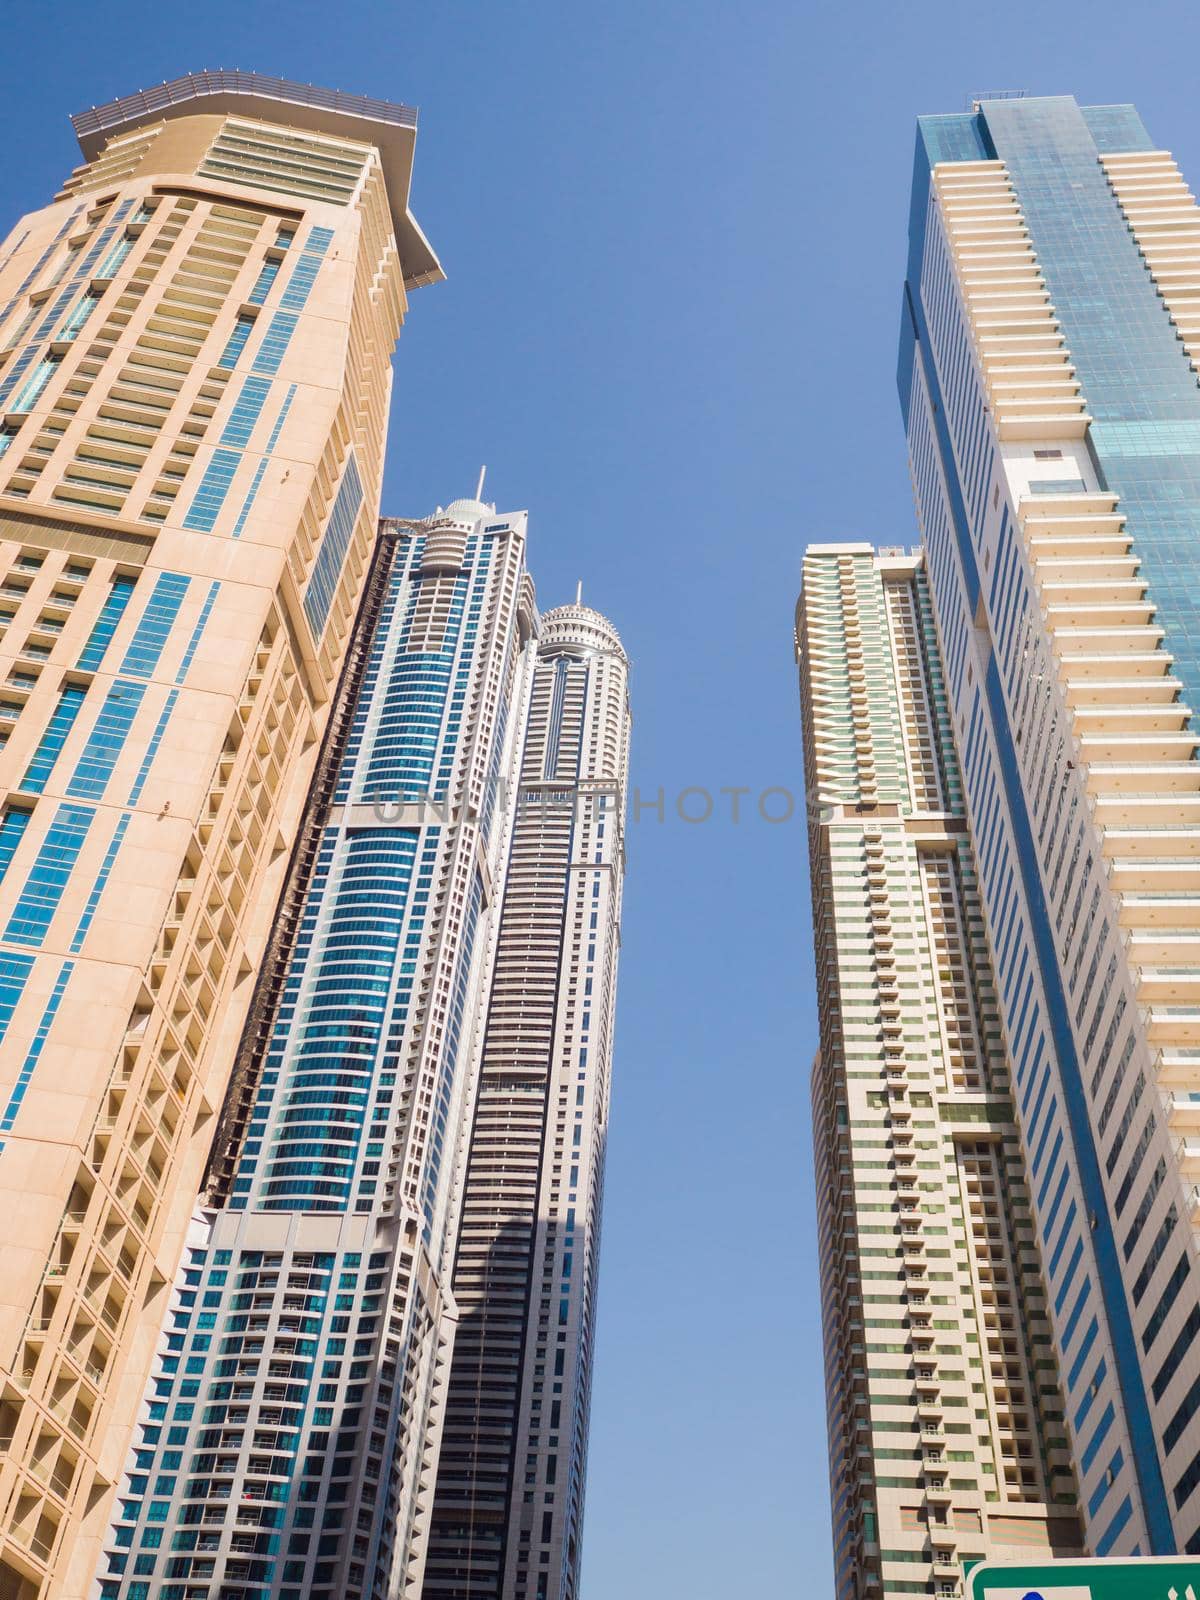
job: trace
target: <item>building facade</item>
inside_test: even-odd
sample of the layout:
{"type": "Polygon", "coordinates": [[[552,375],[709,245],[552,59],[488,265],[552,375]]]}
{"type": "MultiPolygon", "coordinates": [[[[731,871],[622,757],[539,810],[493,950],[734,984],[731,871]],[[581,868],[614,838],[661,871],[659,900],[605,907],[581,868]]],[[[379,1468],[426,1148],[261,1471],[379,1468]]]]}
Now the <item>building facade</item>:
{"type": "Polygon", "coordinates": [[[981,101],[971,113],[919,120],[899,376],[917,506],[981,886],[1066,1395],[1066,1415],[1090,1550],[1097,1555],[1200,1550],[1200,1273],[1194,1229],[1200,1165],[1200,778],[1193,710],[1200,687],[1196,530],[1200,522],[1200,389],[1197,385],[1200,213],[1169,155],[1155,149],[1133,108],[1015,97],[981,101]]]}
{"type": "Polygon", "coordinates": [[[837,1600],[910,1594],[962,1595],[962,1563],[981,1557],[1018,1560],[1078,1553],[1082,1542],[1025,1160],[1013,1111],[1011,1059],[1005,1047],[924,564],[920,557],[844,544],[812,546],[806,554],[795,630],[802,702],[820,1045],[811,1080],[837,1600]]]}
{"type": "Polygon", "coordinates": [[[545,614],[534,670],[515,821],[484,1040],[478,1103],[467,1158],[463,1209],[453,1287],[458,1315],[423,1600],[577,1600],[604,1158],[610,1083],[624,857],[624,804],[629,742],[628,664],[617,633],[601,615],[577,603],[545,614]]]}
{"type": "Polygon", "coordinates": [[[416,117],[403,108],[241,74],[197,74],[76,118],[85,159],[50,205],[22,219],[0,251],[0,783],[0,1181],[5,1269],[0,1295],[0,1593],[8,1600],[88,1592],[279,894],[375,536],[392,352],[411,288],[441,273],[407,208],[416,117]]]}
{"type": "Polygon", "coordinates": [[[425,524],[384,526],[350,663],[314,788],[314,804],[281,910],[280,936],[244,1041],[222,1129],[145,1406],[139,1440],[121,1489],[99,1589],[103,1598],[177,1600],[214,1593],[299,1600],[413,1593],[427,1530],[431,1462],[437,1448],[455,1313],[451,1290],[461,1152],[478,1076],[480,997],[487,989],[510,811],[495,800],[514,779],[537,624],[525,559],[525,521],[464,500],[425,524]]]}
{"type": "MultiPolygon", "coordinates": [[[[572,1594],[578,1551],[621,872],[620,784],[625,763],[625,662],[614,632],[596,613],[570,606],[539,621],[525,559],[527,517],[460,500],[428,520],[384,525],[224,1114],[98,1578],[100,1600],[198,1600],[214,1593],[251,1600],[474,1593],[456,1580],[462,1520],[476,1520],[458,1490],[507,1399],[509,1435],[521,1437],[538,1518],[532,1584],[503,1594],[572,1594]],[[537,1289],[554,1303],[512,1333],[510,1258],[522,1251],[527,1297],[537,1242],[537,1289]]],[[[482,1542],[493,1532],[496,1502],[484,1495],[482,1542]]],[[[534,1513],[514,1512],[514,1555],[534,1513]]]]}

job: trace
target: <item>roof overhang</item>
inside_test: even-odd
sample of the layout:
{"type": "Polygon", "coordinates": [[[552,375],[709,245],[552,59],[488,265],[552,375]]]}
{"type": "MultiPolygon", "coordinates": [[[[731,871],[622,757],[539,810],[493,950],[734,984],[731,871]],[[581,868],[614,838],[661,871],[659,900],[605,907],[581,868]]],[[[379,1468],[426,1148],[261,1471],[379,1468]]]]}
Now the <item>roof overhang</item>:
{"type": "Polygon", "coordinates": [[[77,114],[71,120],[85,158],[93,161],[111,137],[151,122],[205,113],[233,114],[371,144],[379,150],[405,284],[408,290],[445,277],[440,262],[408,208],[417,122],[416,110],[402,105],[248,72],[208,70],[187,75],[77,114]]]}

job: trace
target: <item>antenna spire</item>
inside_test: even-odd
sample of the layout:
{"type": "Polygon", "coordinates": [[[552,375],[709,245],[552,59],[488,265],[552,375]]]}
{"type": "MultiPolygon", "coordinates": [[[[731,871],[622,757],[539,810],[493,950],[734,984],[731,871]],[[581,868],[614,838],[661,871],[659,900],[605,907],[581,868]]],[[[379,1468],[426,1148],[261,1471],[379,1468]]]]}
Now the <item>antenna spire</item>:
{"type": "Polygon", "coordinates": [[[484,464],[480,470],[477,488],[475,498],[478,501],[482,501],[482,496],[487,468],[484,464]]]}
{"type": "Polygon", "coordinates": [[[582,605],[582,579],[577,584],[576,602],[577,607],[582,605]]]}

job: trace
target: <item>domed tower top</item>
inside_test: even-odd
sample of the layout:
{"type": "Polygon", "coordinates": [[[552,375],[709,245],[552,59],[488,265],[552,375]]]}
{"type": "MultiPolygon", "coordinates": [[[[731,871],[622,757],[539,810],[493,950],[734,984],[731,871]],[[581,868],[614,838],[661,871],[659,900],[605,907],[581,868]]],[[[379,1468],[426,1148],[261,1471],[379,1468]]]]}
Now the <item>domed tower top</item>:
{"type": "Polygon", "coordinates": [[[615,653],[627,665],[628,659],[617,630],[604,615],[582,603],[580,586],[574,603],[557,607],[543,613],[539,649],[542,654],[576,651],[605,651],[615,653]]]}
{"type": "Polygon", "coordinates": [[[428,522],[426,546],[421,571],[425,573],[461,571],[466,549],[466,541],[481,519],[496,514],[496,507],[481,500],[485,471],[485,467],[480,474],[476,497],[457,499],[444,508],[439,506],[428,522]]]}
{"type": "Polygon", "coordinates": [[[464,523],[472,527],[481,517],[495,515],[495,506],[470,498],[463,498],[454,501],[444,508],[439,507],[431,521],[438,522],[448,520],[458,523],[464,523]]]}

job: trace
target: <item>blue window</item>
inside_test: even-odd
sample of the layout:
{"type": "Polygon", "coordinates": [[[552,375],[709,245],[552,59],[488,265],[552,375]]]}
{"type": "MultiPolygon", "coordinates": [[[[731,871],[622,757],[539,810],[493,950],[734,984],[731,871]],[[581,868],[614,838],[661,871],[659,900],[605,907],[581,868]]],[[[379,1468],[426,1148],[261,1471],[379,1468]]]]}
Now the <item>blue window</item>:
{"type": "Polygon", "coordinates": [[[32,958],[10,955],[0,955],[0,1042],[2,1042],[9,1024],[22,995],[25,983],[33,966],[32,958]]]}
{"type": "Polygon", "coordinates": [[[118,680],[110,688],[66,790],[67,795],[78,798],[101,798],[123,747],[145,692],[145,685],[118,680]]]}
{"type": "Polygon", "coordinates": [[[311,933],[293,959],[302,963],[312,955],[303,1029],[293,1033],[287,1019],[277,1022],[273,1047],[287,1050],[288,1100],[270,1150],[260,1204],[266,1209],[295,1209],[295,1197],[304,1197],[309,1210],[337,1209],[347,1203],[357,1163],[375,1050],[398,1004],[391,994],[400,935],[417,848],[416,834],[386,830],[363,830],[350,836],[330,881],[332,840],[325,841],[309,895],[328,899],[328,917],[319,951],[311,947],[311,933]]]}
{"type": "Polygon", "coordinates": [[[90,291],[85,293],[71,310],[57,333],[56,337],[60,342],[74,339],[98,303],[99,295],[90,291]]]}
{"type": "Polygon", "coordinates": [[[340,576],[342,565],[363,501],[363,490],[355,458],[352,451],[348,457],[346,469],[330,515],[319,553],[304,598],[304,609],[315,636],[319,639],[325,625],[340,576]]]}
{"type": "Polygon", "coordinates": [[[112,278],[128,255],[132,247],[132,240],[126,236],[115,243],[101,264],[96,275],[101,279],[112,278]]]}
{"type": "Polygon", "coordinates": [[[256,281],[248,297],[249,303],[256,305],[263,305],[269,294],[271,288],[278,274],[280,264],[278,260],[270,259],[263,263],[256,281]]]}
{"type": "Polygon", "coordinates": [[[269,382],[265,378],[251,377],[246,379],[219,441],[224,445],[246,446],[261,413],[270,388],[269,382]]]}
{"type": "MultiPolygon", "coordinates": [[[[1111,1523],[1096,1545],[1096,1553],[1098,1557],[1106,1556],[1119,1534],[1128,1522],[1132,1514],[1131,1498],[1126,1496],[1115,1514],[1111,1523]]],[[[1114,1460],[1114,1471],[1119,1467],[1121,1459],[1119,1451],[1114,1460]]]]}
{"type": "Polygon", "coordinates": [[[305,305],[321,263],[320,257],[306,253],[301,255],[293,271],[287,287],[280,301],[281,306],[288,309],[301,309],[305,305]]]}
{"type": "Polygon", "coordinates": [[[20,390],[10,409],[17,414],[29,411],[47,386],[59,364],[58,357],[48,357],[37,363],[30,376],[20,390]]]}
{"type": "Polygon", "coordinates": [[[7,1132],[11,1130],[58,1011],[62,997],[74,969],[74,963],[66,962],[61,967],[53,989],[12,1090],[0,1119],[0,1132],[7,1132]]]}
{"type": "Polygon", "coordinates": [[[268,461],[265,455],[259,462],[232,531],[232,538],[236,539],[240,537],[266,472],[268,461]]]}
{"type": "Polygon", "coordinates": [[[86,690],[80,685],[67,685],[63,689],[47,726],[19,786],[22,791],[33,794],[42,793],[82,705],[86,690]]]}
{"type": "Polygon", "coordinates": [[[190,580],[181,574],[163,572],[159,576],[120,668],[121,673],[147,677],[153,673],[180,609],[190,580]]]}
{"type": "Polygon", "coordinates": [[[241,458],[239,450],[217,449],[213,454],[184,520],[184,528],[210,533],[221,510],[241,458]]]}
{"type": "Polygon", "coordinates": [[[201,612],[187,646],[175,680],[176,684],[181,684],[185,678],[194,658],[206,625],[212,612],[220,587],[220,582],[214,579],[202,607],[201,612]]]}
{"type": "MultiPolygon", "coordinates": [[[[128,805],[134,805],[139,800],[179,695],[178,689],[172,689],[168,695],[151,738],[146,748],[144,756],[127,801],[128,805]]],[[[184,674],[184,668],[176,681],[181,681],[184,674]]]]}
{"type": "Polygon", "coordinates": [[[120,818],[70,945],[71,953],[78,953],[81,949],[94,917],[125,835],[130,819],[130,813],[124,813],[120,818]]]}
{"type": "Polygon", "coordinates": [[[39,945],[44,938],[72,871],[95,813],[93,808],[65,804],[60,806],[41,846],[5,931],[5,941],[16,944],[39,945]]]}
{"type": "Polygon", "coordinates": [[[274,450],[292,404],[298,385],[291,384],[271,430],[264,455],[258,465],[232,531],[232,538],[239,538],[244,529],[249,514],[267,469],[268,459],[274,450]]]}
{"type": "Polygon", "coordinates": [[[238,359],[247,342],[255,319],[241,314],[236,321],[235,326],[217,363],[218,367],[231,369],[235,367],[238,359]]]}
{"type": "Polygon", "coordinates": [[[331,228],[315,226],[310,229],[303,248],[305,254],[311,253],[320,256],[324,255],[335,234],[331,228]]]}
{"type": "Polygon", "coordinates": [[[1082,1453],[1080,1465],[1082,1474],[1085,1475],[1089,1472],[1097,1454],[1114,1421],[1115,1414],[1113,1404],[1110,1402],[1105,1409],[1094,1431],[1090,1441],[1082,1453]]]}
{"type": "Polygon", "coordinates": [[[278,370],[298,320],[296,313],[282,311],[275,314],[272,318],[253,365],[255,373],[274,375],[278,370]]]}
{"type": "Polygon", "coordinates": [[[133,592],[136,580],[118,575],[113,581],[110,591],[76,665],[80,671],[93,671],[97,670],[133,592]]]}
{"type": "Polygon", "coordinates": [[[14,856],[29,821],[31,812],[14,807],[5,808],[0,820],[0,880],[1,882],[14,856]]]}

